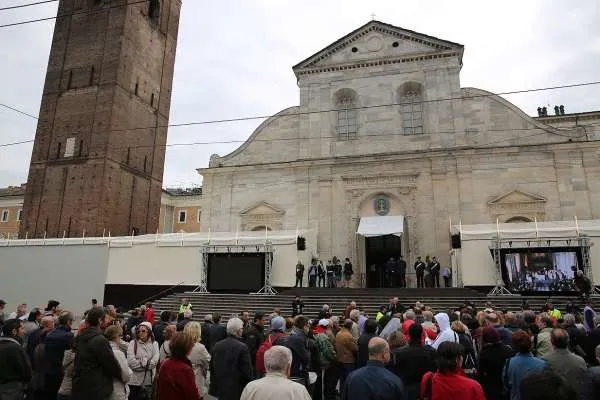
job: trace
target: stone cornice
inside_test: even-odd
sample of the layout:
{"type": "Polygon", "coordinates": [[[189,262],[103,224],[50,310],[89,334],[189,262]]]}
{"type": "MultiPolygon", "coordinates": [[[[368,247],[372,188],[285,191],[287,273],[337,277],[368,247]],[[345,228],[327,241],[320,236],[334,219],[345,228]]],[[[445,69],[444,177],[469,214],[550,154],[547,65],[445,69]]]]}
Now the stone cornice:
{"type": "Polygon", "coordinates": [[[368,68],[376,66],[389,65],[408,63],[437,59],[456,57],[460,54],[454,50],[449,52],[438,52],[431,54],[418,54],[401,57],[392,57],[373,60],[357,60],[351,63],[344,63],[311,68],[304,68],[295,72],[298,77],[305,75],[317,74],[321,73],[330,72],[343,71],[355,69],[368,68]]]}
{"type": "Polygon", "coordinates": [[[198,168],[197,171],[204,176],[227,173],[238,172],[244,170],[251,171],[257,168],[272,169],[280,169],[285,166],[290,168],[307,167],[327,167],[344,163],[369,164],[375,162],[385,163],[389,161],[417,159],[446,157],[451,156],[458,159],[477,155],[496,154],[498,150],[504,150],[510,152],[533,151],[537,153],[544,151],[551,152],[562,149],[569,150],[575,149],[579,150],[596,148],[600,152],[600,141],[592,142],[572,142],[567,141],[563,142],[526,144],[519,145],[487,146],[476,147],[472,146],[459,146],[448,148],[443,148],[426,151],[422,150],[416,150],[370,154],[354,155],[338,157],[314,158],[275,162],[237,165],[208,168],[198,168]]]}

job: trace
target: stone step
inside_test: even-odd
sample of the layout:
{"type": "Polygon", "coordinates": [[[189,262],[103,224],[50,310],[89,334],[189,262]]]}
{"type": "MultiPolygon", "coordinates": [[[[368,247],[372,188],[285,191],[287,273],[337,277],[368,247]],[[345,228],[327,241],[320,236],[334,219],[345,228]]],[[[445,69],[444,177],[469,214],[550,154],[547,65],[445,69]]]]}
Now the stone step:
{"type": "MultiPolygon", "coordinates": [[[[186,297],[192,304],[196,319],[202,319],[203,315],[218,312],[226,319],[230,316],[238,313],[242,310],[247,310],[252,313],[258,311],[269,313],[275,308],[280,308],[285,316],[291,314],[291,303],[296,294],[301,295],[305,305],[304,313],[309,316],[316,316],[321,309],[323,304],[329,304],[335,314],[341,314],[347,303],[354,300],[367,315],[374,316],[378,310],[381,304],[386,304],[391,296],[398,295],[400,303],[406,306],[420,300],[437,312],[451,310],[468,300],[474,302],[480,310],[487,301],[491,301],[497,308],[512,311],[519,311],[523,300],[527,300],[532,309],[539,310],[548,299],[543,296],[499,296],[487,297],[478,292],[468,289],[457,288],[445,289],[384,289],[339,289],[298,288],[289,290],[277,295],[260,295],[215,293],[205,294],[191,292],[174,294],[161,299],[154,302],[154,308],[159,311],[166,310],[177,311],[182,298],[186,297]]],[[[556,296],[551,299],[558,308],[564,310],[566,303],[571,301],[579,304],[579,299],[572,296],[556,296]]],[[[600,305],[600,299],[594,299],[596,306],[600,305]]]]}

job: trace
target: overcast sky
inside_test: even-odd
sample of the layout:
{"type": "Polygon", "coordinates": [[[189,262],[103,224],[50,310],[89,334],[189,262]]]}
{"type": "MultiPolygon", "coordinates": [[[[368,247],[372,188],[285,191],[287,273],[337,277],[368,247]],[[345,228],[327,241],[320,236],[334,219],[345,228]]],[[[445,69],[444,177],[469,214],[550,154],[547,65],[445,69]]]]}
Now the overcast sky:
{"type": "MultiPolygon", "coordinates": [[[[557,1],[492,1],[318,0],[293,1],[283,0],[229,0],[217,1],[183,0],[170,120],[171,124],[273,114],[298,102],[298,89],[291,67],[331,43],[370,20],[373,13],[380,21],[463,44],[465,48],[460,85],[501,92],[594,81],[600,81],[600,11],[597,0],[557,1]]],[[[54,24],[54,20],[0,29],[0,102],[11,105],[34,115],[38,113],[54,24]]],[[[211,153],[227,154],[242,143],[171,147],[167,149],[164,186],[193,186],[201,183],[195,168],[207,166],[211,153]]],[[[587,87],[504,96],[531,115],[535,115],[538,105],[564,104],[567,112],[600,110],[600,85],[587,87]]],[[[245,140],[262,120],[170,128],[168,143],[182,143],[233,140],[245,140]]],[[[26,182],[32,144],[0,147],[0,187],[26,182]]],[[[36,120],[0,107],[0,144],[31,139],[35,136],[36,120]]],[[[52,4],[0,12],[0,24],[56,15],[57,2],[52,4]]],[[[15,4],[30,3],[34,0],[1,0],[0,8],[15,4]]]]}

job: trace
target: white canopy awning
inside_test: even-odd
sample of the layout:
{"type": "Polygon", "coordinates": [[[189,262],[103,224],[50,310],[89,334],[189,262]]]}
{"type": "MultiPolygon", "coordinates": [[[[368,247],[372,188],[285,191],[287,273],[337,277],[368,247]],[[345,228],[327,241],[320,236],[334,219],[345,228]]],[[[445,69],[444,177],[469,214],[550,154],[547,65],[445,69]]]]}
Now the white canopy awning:
{"type": "Polygon", "coordinates": [[[586,235],[592,237],[596,237],[600,236],[600,220],[572,220],[568,221],[550,221],[522,223],[479,224],[469,225],[453,226],[452,231],[453,234],[460,234],[462,240],[487,240],[492,239],[498,236],[505,239],[526,239],[539,237],[540,238],[567,238],[582,235],[586,235]]]}
{"type": "Polygon", "coordinates": [[[387,235],[392,235],[401,236],[403,232],[404,222],[404,216],[376,216],[372,217],[361,217],[358,229],[356,233],[366,237],[371,237],[387,235]]]}

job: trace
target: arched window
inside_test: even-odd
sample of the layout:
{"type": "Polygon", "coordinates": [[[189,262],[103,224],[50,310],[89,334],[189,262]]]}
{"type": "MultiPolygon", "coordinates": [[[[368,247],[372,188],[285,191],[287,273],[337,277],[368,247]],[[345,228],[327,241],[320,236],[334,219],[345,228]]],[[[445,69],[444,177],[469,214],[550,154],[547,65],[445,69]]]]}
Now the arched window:
{"type": "Polygon", "coordinates": [[[269,231],[273,230],[272,229],[266,226],[262,225],[263,226],[257,226],[251,229],[251,231],[260,231],[264,232],[265,230],[269,231]]]}
{"type": "Polygon", "coordinates": [[[504,223],[527,223],[532,222],[532,220],[526,217],[519,216],[515,216],[515,217],[510,218],[504,223]]]}
{"type": "Polygon", "coordinates": [[[423,110],[422,85],[414,82],[409,82],[401,86],[399,93],[402,110],[403,124],[403,135],[412,135],[423,134],[423,110]]]}
{"type": "Polygon", "coordinates": [[[352,139],[356,138],[358,129],[357,118],[358,114],[356,109],[357,105],[357,93],[350,89],[342,89],[336,93],[335,97],[336,113],[336,133],[340,139],[352,139]]]}

